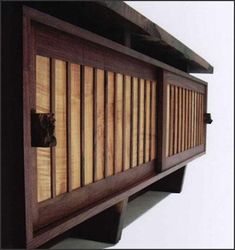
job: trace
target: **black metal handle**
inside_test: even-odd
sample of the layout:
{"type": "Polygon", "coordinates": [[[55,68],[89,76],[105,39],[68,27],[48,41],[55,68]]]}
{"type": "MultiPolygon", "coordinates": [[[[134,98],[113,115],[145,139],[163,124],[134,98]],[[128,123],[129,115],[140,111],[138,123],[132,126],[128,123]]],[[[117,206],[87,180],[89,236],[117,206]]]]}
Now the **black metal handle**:
{"type": "Polygon", "coordinates": [[[210,124],[214,121],[211,119],[211,114],[209,113],[205,113],[204,116],[204,121],[206,124],[210,124]]]}
{"type": "Polygon", "coordinates": [[[54,137],[55,121],[54,114],[52,113],[32,113],[31,116],[31,146],[34,147],[52,147],[56,146],[57,142],[55,136],[54,137]]]}

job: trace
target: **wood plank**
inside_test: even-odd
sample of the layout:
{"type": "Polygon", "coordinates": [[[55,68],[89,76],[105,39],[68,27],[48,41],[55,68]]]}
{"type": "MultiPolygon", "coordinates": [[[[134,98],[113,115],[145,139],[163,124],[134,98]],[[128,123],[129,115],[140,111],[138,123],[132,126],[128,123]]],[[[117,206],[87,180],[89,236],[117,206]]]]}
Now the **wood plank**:
{"type": "Polygon", "coordinates": [[[89,184],[93,182],[93,95],[94,97],[93,88],[94,88],[93,83],[93,68],[88,66],[84,66],[84,72],[83,93],[84,102],[83,109],[83,133],[82,138],[83,136],[82,146],[83,150],[82,154],[83,162],[83,184],[85,185],[89,184]]]}
{"type": "Polygon", "coordinates": [[[170,85],[170,129],[169,133],[170,132],[169,149],[169,156],[173,155],[174,151],[174,101],[175,103],[174,99],[175,95],[174,86],[172,85],[170,85]]]}
{"type": "Polygon", "coordinates": [[[156,115],[157,105],[156,107],[157,102],[156,97],[157,99],[157,82],[153,81],[152,80],[151,86],[152,84],[151,93],[151,153],[150,158],[151,160],[156,159],[156,131],[157,113],[156,115]]]}
{"type": "Polygon", "coordinates": [[[144,139],[145,141],[145,145],[144,149],[145,151],[144,158],[145,156],[144,162],[148,162],[150,159],[150,99],[151,101],[150,94],[150,81],[148,80],[146,80],[145,87],[145,92],[146,90],[145,97],[145,135],[144,139]]]}
{"type": "Polygon", "coordinates": [[[181,151],[182,143],[182,136],[181,132],[182,128],[182,89],[180,86],[178,89],[179,94],[178,92],[178,99],[179,97],[178,102],[178,153],[182,152],[181,151]]]}
{"type": "MultiPolygon", "coordinates": [[[[41,113],[50,113],[50,59],[47,57],[38,56],[37,54],[36,59],[36,112],[41,113]]],[[[51,198],[51,163],[50,148],[36,148],[37,174],[37,198],[38,202],[51,198]]]]}
{"type": "Polygon", "coordinates": [[[138,162],[137,156],[138,150],[138,78],[134,77],[133,76],[132,83],[132,115],[131,128],[132,126],[131,132],[132,136],[131,141],[131,166],[133,167],[137,166],[138,162]]]}
{"type": "Polygon", "coordinates": [[[185,89],[185,150],[189,149],[188,148],[188,139],[189,135],[188,130],[189,132],[188,128],[189,112],[188,113],[189,107],[189,96],[188,89],[185,89]]]}
{"type": "Polygon", "coordinates": [[[95,127],[95,140],[94,145],[95,143],[94,162],[94,176],[95,182],[104,178],[104,125],[104,94],[105,96],[104,88],[105,84],[104,77],[104,70],[98,69],[97,69],[95,73],[96,73],[95,92],[95,100],[94,107],[95,113],[94,117],[95,127]]]}
{"type": "Polygon", "coordinates": [[[57,139],[57,145],[55,148],[55,155],[56,177],[56,195],[59,195],[63,193],[67,192],[67,141],[66,134],[67,126],[66,118],[67,120],[66,113],[66,62],[59,60],[55,60],[55,118],[56,122],[55,129],[55,135],[57,139]]]}
{"type": "Polygon", "coordinates": [[[145,88],[145,84],[144,79],[140,79],[139,82],[139,112],[138,110],[139,118],[138,116],[139,121],[138,132],[138,165],[144,163],[144,111],[145,113],[144,106],[144,102],[145,88]]]}
{"type": "Polygon", "coordinates": [[[186,103],[185,96],[185,90],[183,87],[182,92],[182,140],[181,151],[183,152],[185,149],[185,114],[186,116],[185,112],[186,114],[185,109],[185,101],[186,103]]]}
{"type": "Polygon", "coordinates": [[[107,177],[113,175],[114,171],[114,73],[112,72],[107,72],[106,76],[105,91],[105,150],[105,176],[107,177]]]}
{"type": "Polygon", "coordinates": [[[194,145],[194,102],[195,104],[194,99],[194,91],[191,92],[192,97],[192,101],[191,112],[191,147],[195,146],[194,145]]]}
{"type": "Polygon", "coordinates": [[[191,96],[192,91],[189,90],[188,93],[189,95],[188,99],[189,97],[188,102],[188,114],[189,112],[188,121],[188,149],[191,148],[191,135],[192,137],[191,130],[191,116],[192,110],[191,112],[192,108],[192,94],[191,96]]]}
{"type": "Polygon", "coordinates": [[[167,100],[166,115],[166,157],[170,156],[169,155],[170,139],[170,84],[167,84],[167,92],[166,96],[167,100]]]}
{"type": "Polygon", "coordinates": [[[125,75],[124,78],[124,98],[123,102],[124,106],[123,115],[123,169],[126,170],[130,168],[130,158],[131,152],[130,148],[131,144],[131,77],[125,75]]]}
{"type": "Polygon", "coordinates": [[[200,111],[200,129],[199,140],[200,146],[202,143],[202,94],[200,94],[200,109],[199,107],[200,111]]]}
{"type": "Polygon", "coordinates": [[[202,98],[202,144],[205,144],[205,126],[204,119],[204,115],[205,107],[204,109],[205,101],[205,97],[203,93],[202,98]]]}
{"type": "Polygon", "coordinates": [[[174,106],[175,104],[174,117],[174,154],[177,154],[178,152],[178,144],[177,146],[178,138],[178,88],[179,87],[175,86],[175,99],[174,106]]]}
{"type": "Polygon", "coordinates": [[[80,72],[80,65],[76,64],[71,64],[70,67],[71,73],[70,71],[71,79],[71,97],[70,95],[71,101],[71,137],[70,141],[71,145],[71,153],[70,151],[71,159],[71,183],[72,189],[75,189],[81,186],[81,115],[80,117],[81,111],[81,101],[80,90],[81,86],[80,77],[81,77],[80,72]]]}
{"type": "Polygon", "coordinates": [[[117,73],[115,77],[115,109],[115,135],[114,142],[115,148],[114,159],[115,173],[118,173],[122,171],[122,157],[123,137],[122,125],[123,107],[123,75],[118,73],[117,73]]]}

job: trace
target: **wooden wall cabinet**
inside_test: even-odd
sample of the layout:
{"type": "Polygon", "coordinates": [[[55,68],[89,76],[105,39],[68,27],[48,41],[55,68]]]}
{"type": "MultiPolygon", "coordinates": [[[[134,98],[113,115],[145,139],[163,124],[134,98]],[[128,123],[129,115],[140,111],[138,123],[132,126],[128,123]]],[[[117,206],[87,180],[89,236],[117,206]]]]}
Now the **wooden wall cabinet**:
{"type": "MultiPolygon", "coordinates": [[[[169,53],[164,54],[164,46],[156,44],[163,51],[161,55],[150,55],[143,50],[151,45],[146,40],[146,35],[133,34],[143,17],[135,12],[130,14],[128,24],[123,19],[126,11],[131,8],[120,2],[111,4],[91,2],[59,4],[52,13],[52,3],[39,4],[7,3],[3,5],[3,130],[3,136],[2,195],[3,247],[20,247],[33,248],[38,247],[67,231],[80,237],[117,243],[121,236],[123,218],[128,199],[145,188],[170,192],[181,192],[186,163],[206,152],[206,124],[210,119],[204,119],[207,112],[207,83],[188,74],[190,72],[212,72],[213,68],[206,62],[187,48],[189,52],[179,59],[176,54],[169,58],[169,53]],[[99,26],[92,26],[93,19],[87,19],[81,15],[81,26],[87,26],[87,30],[73,23],[76,16],[73,10],[75,6],[79,10],[88,8],[95,15],[113,12],[113,20],[109,28],[116,27],[112,32],[107,29],[101,37],[99,26]],[[96,225],[104,225],[104,229],[100,231],[96,225]],[[96,28],[98,34],[91,32],[96,28]],[[137,23],[130,21],[131,16],[137,23]],[[129,28],[124,30],[118,26],[129,28]],[[65,10],[60,9],[64,4],[65,10]]],[[[173,49],[180,50],[180,46],[175,45],[173,49]]],[[[166,32],[158,27],[158,32],[166,32]]]]}

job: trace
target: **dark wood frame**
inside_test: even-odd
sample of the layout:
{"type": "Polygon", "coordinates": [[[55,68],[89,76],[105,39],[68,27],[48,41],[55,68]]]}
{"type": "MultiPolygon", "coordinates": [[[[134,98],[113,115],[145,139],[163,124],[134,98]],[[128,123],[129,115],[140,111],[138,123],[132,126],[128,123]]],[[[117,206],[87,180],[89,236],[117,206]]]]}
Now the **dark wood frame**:
{"type": "MultiPolygon", "coordinates": [[[[23,83],[22,112],[23,116],[22,127],[23,135],[22,142],[24,143],[23,162],[24,173],[20,169],[19,173],[24,176],[19,180],[20,186],[24,185],[21,198],[24,202],[24,209],[21,210],[22,214],[22,221],[19,225],[18,230],[22,230],[22,235],[21,240],[16,241],[15,246],[21,247],[34,248],[39,246],[58,235],[112,206],[126,199],[132,195],[183,167],[190,161],[204,153],[204,151],[196,150],[191,154],[187,154],[187,157],[179,156],[180,160],[169,169],[165,170],[166,160],[163,156],[165,135],[165,90],[165,75],[164,70],[169,71],[180,77],[201,85],[206,86],[205,82],[157,60],[151,58],[133,50],[63,21],[27,7],[23,7],[23,10],[18,13],[19,19],[22,18],[22,32],[23,56],[23,65],[19,65],[18,70],[22,75],[23,83]],[[35,218],[38,219],[38,207],[36,199],[36,189],[32,188],[36,182],[35,150],[31,146],[30,122],[31,108],[35,106],[34,100],[35,90],[32,84],[35,80],[35,35],[35,31],[32,27],[33,23],[37,25],[45,25],[57,30],[71,35],[95,44],[108,48],[112,53],[121,54],[127,59],[134,61],[138,61],[139,65],[147,64],[158,72],[157,79],[158,84],[157,137],[157,162],[153,161],[108,178],[103,182],[97,182],[99,188],[98,192],[102,193],[105,185],[112,185],[112,182],[121,182],[123,187],[114,188],[104,197],[100,197],[91,204],[84,203],[74,213],[47,226],[39,229],[34,227],[35,218]]],[[[93,190],[92,185],[88,185],[86,190],[93,190]]],[[[64,199],[62,195],[58,200],[58,204],[64,199]]],[[[75,192],[69,199],[73,200],[75,192]]],[[[43,212],[43,203],[41,203],[42,210],[43,212]]]]}

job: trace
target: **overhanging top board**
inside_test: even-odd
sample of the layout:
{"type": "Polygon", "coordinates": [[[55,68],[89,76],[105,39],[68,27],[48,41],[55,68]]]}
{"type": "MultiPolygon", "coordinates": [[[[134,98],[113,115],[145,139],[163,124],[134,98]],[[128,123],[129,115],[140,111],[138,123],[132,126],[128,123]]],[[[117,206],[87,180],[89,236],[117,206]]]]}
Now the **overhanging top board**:
{"type": "Polygon", "coordinates": [[[126,46],[148,56],[163,62],[188,73],[213,73],[213,67],[206,61],[189,48],[160,27],[136,11],[128,5],[121,1],[65,1],[57,2],[55,7],[55,3],[51,2],[32,2],[24,2],[24,4],[42,11],[56,17],[85,29],[126,46]]]}

